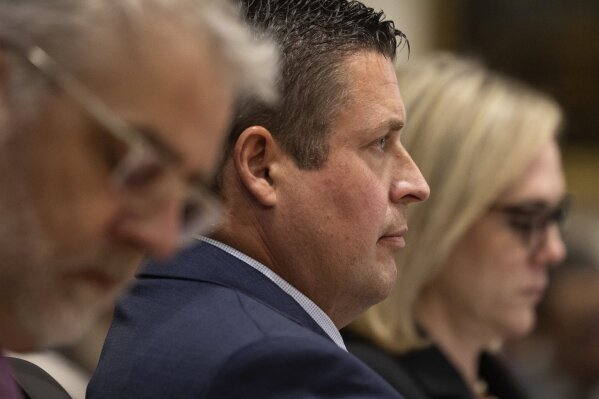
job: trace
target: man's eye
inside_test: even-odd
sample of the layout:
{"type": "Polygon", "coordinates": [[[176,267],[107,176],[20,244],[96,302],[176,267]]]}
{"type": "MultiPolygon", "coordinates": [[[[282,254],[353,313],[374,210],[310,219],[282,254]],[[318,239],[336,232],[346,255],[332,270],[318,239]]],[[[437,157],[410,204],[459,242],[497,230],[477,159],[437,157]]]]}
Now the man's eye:
{"type": "Polygon", "coordinates": [[[142,189],[156,182],[165,172],[165,168],[163,164],[159,162],[145,162],[145,163],[137,165],[126,173],[123,183],[126,188],[132,190],[137,190],[142,189]]]}
{"type": "Polygon", "coordinates": [[[387,136],[386,136],[378,138],[373,144],[377,147],[377,149],[384,151],[386,148],[387,143],[388,139],[387,136]]]}

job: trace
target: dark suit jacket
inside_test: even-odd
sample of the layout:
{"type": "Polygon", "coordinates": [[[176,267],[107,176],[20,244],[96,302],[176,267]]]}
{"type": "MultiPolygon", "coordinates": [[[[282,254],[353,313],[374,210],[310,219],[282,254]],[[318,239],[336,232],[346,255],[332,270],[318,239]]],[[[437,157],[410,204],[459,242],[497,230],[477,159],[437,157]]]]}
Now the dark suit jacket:
{"type": "MultiPolygon", "coordinates": [[[[474,399],[461,375],[453,365],[436,346],[431,346],[402,355],[392,355],[364,339],[356,336],[344,330],[343,335],[348,349],[376,371],[407,398],[412,399],[474,399]]],[[[494,356],[484,352],[480,357],[479,376],[485,380],[488,385],[488,392],[491,396],[501,399],[525,399],[526,397],[521,387],[517,384],[503,364],[494,356]]]]}
{"type": "Polygon", "coordinates": [[[150,264],[143,270],[129,295],[118,304],[114,320],[105,343],[97,370],[88,387],[88,398],[219,398],[278,398],[400,398],[395,390],[355,357],[336,346],[299,304],[261,273],[229,254],[206,242],[185,251],[168,264],[150,264]]]}

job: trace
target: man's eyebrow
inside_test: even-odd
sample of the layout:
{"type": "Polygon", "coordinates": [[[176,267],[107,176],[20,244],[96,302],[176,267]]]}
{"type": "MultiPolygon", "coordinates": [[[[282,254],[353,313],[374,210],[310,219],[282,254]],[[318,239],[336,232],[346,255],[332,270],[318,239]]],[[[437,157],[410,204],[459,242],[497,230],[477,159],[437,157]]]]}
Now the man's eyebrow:
{"type": "Polygon", "coordinates": [[[386,132],[387,133],[399,131],[404,127],[405,123],[402,119],[393,117],[383,121],[372,128],[367,130],[374,134],[378,134],[382,132],[386,132]]]}
{"type": "Polygon", "coordinates": [[[398,131],[404,128],[405,124],[405,121],[398,118],[391,118],[388,122],[389,131],[398,131]]]}
{"type": "Polygon", "coordinates": [[[159,131],[152,127],[144,125],[131,125],[135,132],[139,135],[141,139],[145,141],[154,149],[164,156],[171,162],[181,167],[183,166],[183,161],[181,155],[161,139],[161,135],[159,131]]]}

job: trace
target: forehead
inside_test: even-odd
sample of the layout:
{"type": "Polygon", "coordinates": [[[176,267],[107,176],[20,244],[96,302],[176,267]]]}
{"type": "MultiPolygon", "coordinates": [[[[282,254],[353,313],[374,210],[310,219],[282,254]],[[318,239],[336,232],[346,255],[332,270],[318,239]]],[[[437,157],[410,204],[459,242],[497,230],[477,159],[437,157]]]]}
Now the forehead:
{"type": "Polygon", "coordinates": [[[348,57],[342,66],[345,77],[346,100],[332,125],[332,139],[344,139],[358,138],[371,132],[376,135],[378,130],[385,129],[390,125],[403,125],[405,121],[405,111],[403,101],[401,97],[393,64],[390,60],[379,54],[371,52],[363,52],[348,57]]]}
{"type": "Polygon", "coordinates": [[[146,127],[158,134],[158,138],[180,155],[186,168],[191,172],[210,175],[214,164],[213,143],[223,135],[233,96],[233,88],[223,69],[218,66],[218,53],[207,43],[191,33],[172,26],[160,26],[147,29],[136,36],[132,46],[124,45],[106,49],[106,67],[92,75],[89,80],[93,91],[106,102],[109,107],[131,124],[146,127]]]}
{"type": "Polygon", "coordinates": [[[563,172],[559,148],[555,140],[551,140],[542,146],[538,153],[520,176],[508,188],[500,198],[506,201],[512,201],[537,200],[547,202],[552,204],[558,202],[563,196],[565,192],[565,180],[563,172]]]}

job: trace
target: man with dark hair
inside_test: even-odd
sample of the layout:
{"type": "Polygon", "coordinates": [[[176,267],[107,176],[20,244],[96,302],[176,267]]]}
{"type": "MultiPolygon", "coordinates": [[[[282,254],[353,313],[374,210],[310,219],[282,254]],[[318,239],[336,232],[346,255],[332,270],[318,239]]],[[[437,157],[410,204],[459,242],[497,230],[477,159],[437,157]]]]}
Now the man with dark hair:
{"type": "Polygon", "coordinates": [[[366,309],[386,297],[396,278],[395,252],[404,246],[407,205],[428,198],[428,186],[400,142],[400,131],[406,119],[393,68],[397,37],[405,38],[380,14],[356,1],[336,0],[245,0],[241,8],[251,26],[275,39],[282,51],[281,102],[273,108],[251,99],[240,105],[238,116],[229,139],[218,185],[228,214],[224,223],[211,237],[198,237],[200,243],[166,264],[146,264],[131,293],[119,304],[95,375],[87,391],[90,398],[377,398],[398,396],[381,379],[346,351],[338,330],[366,309]]]}

